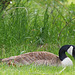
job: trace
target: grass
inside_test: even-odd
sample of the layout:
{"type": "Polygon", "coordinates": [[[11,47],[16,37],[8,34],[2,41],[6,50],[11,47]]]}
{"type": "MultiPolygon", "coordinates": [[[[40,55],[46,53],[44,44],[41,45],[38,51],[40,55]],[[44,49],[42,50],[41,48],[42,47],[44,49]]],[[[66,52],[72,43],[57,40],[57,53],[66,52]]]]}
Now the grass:
{"type": "MultiPolygon", "coordinates": [[[[45,0],[47,1],[41,0],[17,0],[12,0],[12,4],[9,4],[6,9],[1,12],[0,15],[0,58],[10,57],[11,56],[18,55],[29,52],[38,51],[46,51],[51,52],[57,55],[58,55],[59,47],[60,46],[61,48],[61,46],[66,44],[70,44],[74,45],[75,43],[75,24],[75,4],[72,3],[68,5],[67,6],[65,2],[64,4],[64,0],[62,4],[60,1],[54,0],[49,0],[51,1],[45,0]]],[[[0,63],[0,75],[31,75],[29,74],[36,75],[61,75],[65,74],[70,75],[74,75],[75,71],[75,64],[74,65],[73,67],[66,67],[66,69],[62,72],[61,73],[59,72],[63,69],[62,67],[58,67],[42,66],[36,66],[32,65],[19,67],[18,66],[16,67],[5,65],[0,63]]],[[[75,63],[74,61],[72,57],[70,56],[69,56],[73,61],[75,63]]]]}
{"type": "Polygon", "coordinates": [[[31,75],[29,74],[34,75],[61,75],[65,74],[70,75],[74,75],[75,71],[75,66],[71,67],[66,67],[65,69],[62,67],[56,67],[48,66],[44,66],[40,65],[42,66],[29,65],[27,66],[25,65],[21,67],[17,67],[19,66],[15,67],[6,65],[1,65],[0,63],[0,75],[11,75],[9,74],[14,75],[31,75]]]}
{"type": "MultiPolygon", "coordinates": [[[[7,8],[1,13],[0,18],[1,19],[0,22],[0,56],[1,58],[8,57],[12,55],[17,55],[21,53],[21,51],[29,52],[30,51],[37,50],[37,48],[41,45],[49,44],[51,46],[50,49],[54,45],[58,47],[58,45],[63,46],[61,45],[70,44],[75,44],[74,39],[75,33],[74,35],[75,31],[75,27],[74,25],[75,23],[74,18],[75,12],[74,10],[75,6],[72,2],[70,5],[65,5],[64,2],[62,6],[61,3],[56,1],[45,1],[41,0],[37,1],[32,0],[28,1],[27,0],[23,1],[23,2],[19,0],[20,1],[17,1],[13,0],[11,5],[10,3],[7,8]]],[[[48,52],[50,50],[49,48],[48,52]]],[[[57,49],[58,51],[58,48],[57,49]]]]}

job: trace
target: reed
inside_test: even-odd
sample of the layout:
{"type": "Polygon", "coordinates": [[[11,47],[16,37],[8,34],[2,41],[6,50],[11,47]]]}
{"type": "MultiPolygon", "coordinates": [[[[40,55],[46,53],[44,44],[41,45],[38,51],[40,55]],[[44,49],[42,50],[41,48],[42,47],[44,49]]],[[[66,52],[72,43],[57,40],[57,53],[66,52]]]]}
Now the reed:
{"type": "MultiPolygon", "coordinates": [[[[57,1],[42,1],[41,3],[41,0],[37,1],[38,0],[33,1],[35,0],[28,1],[26,0],[22,2],[21,0],[15,1],[13,0],[12,3],[7,6],[6,10],[3,10],[0,14],[0,56],[1,58],[8,57],[12,55],[17,55],[21,53],[22,51],[27,52],[34,51],[45,50],[50,51],[50,49],[55,50],[57,49],[58,50],[60,46],[67,44],[75,44],[74,39],[75,33],[74,35],[75,29],[75,25],[74,27],[75,22],[74,15],[75,11],[74,10],[75,6],[74,4],[68,5],[64,5],[64,3],[62,3],[56,0],[57,1]],[[3,53],[5,54],[2,54],[3,48],[5,51],[3,53]],[[46,48],[43,46],[48,45],[48,49],[46,46],[46,48]]],[[[56,52],[58,51],[53,51],[56,52]]]]}

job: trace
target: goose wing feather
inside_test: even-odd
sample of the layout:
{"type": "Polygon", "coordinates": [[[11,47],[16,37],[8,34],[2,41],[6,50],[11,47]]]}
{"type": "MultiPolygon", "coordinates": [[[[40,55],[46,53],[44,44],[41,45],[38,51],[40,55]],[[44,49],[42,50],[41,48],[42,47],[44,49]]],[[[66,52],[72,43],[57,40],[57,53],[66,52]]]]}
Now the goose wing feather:
{"type": "Polygon", "coordinates": [[[52,53],[48,52],[29,52],[31,53],[26,53],[18,56],[14,59],[14,63],[19,63],[28,65],[34,63],[32,64],[41,65],[55,65],[53,66],[58,65],[61,63],[61,62],[59,58],[59,57],[52,53]]]}
{"type": "Polygon", "coordinates": [[[31,52],[19,55],[18,56],[14,56],[7,58],[2,59],[2,62],[7,62],[8,63],[11,59],[11,61],[14,60],[14,63],[17,64],[23,64],[27,65],[31,64],[42,65],[51,65],[49,66],[53,65],[51,66],[55,65],[53,66],[58,65],[60,65],[61,62],[58,56],[52,53],[43,51],[41,52],[31,52]]]}

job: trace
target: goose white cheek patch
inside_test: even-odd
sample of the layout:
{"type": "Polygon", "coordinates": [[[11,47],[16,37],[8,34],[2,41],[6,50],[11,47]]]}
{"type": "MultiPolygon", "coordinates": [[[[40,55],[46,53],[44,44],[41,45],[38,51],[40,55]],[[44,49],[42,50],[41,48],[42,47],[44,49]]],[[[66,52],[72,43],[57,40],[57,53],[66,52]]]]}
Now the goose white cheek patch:
{"type": "Polygon", "coordinates": [[[66,51],[72,56],[73,48],[73,46],[69,46],[71,47],[66,51]]]}

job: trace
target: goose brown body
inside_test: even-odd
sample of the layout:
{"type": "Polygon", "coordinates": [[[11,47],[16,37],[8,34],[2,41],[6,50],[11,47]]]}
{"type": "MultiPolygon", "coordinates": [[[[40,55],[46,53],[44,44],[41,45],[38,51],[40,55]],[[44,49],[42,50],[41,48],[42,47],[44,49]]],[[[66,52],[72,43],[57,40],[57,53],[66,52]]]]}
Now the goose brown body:
{"type": "Polygon", "coordinates": [[[25,65],[23,64],[28,65],[33,64],[40,65],[44,65],[57,66],[61,65],[61,61],[60,61],[59,57],[54,54],[49,52],[43,52],[45,51],[41,52],[31,52],[23,54],[17,56],[13,56],[8,58],[2,59],[2,62],[7,62],[8,63],[11,59],[11,61],[14,60],[13,63],[17,64],[21,64],[25,65]]]}
{"type": "Polygon", "coordinates": [[[59,51],[59,57],[56,55],[52,53],[48,52],[43,52],[45,51],[39,52],[31,52],[23,54],[17,56],[13,56],[8,58],[2,59],[0,59],[0,61],[5,62],[7,62],[10,66],[10,64],[14,65],[17,64],[21,64],[25,65],[23,64],[28,65],[33,64],[40,65],[44,65],[57,66],[61,65],[62,66],[73,66],[73,64],[72,60],[68,57],[66,56],[66,52],[68,52],[68,54],[69,54],[75,58],[75,46],[73,45],[65,45],[61,47],[59,51]]]}

